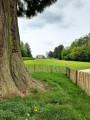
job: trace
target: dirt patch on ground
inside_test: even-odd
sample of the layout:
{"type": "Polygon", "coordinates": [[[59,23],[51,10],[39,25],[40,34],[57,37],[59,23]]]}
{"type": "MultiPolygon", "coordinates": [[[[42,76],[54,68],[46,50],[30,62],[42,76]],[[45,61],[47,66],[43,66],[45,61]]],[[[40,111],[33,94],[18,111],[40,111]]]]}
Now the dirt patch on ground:
{"type": "Polygon", "coordinates": [[[32,84],[31,89],[37,89],[38,91],[47,92],[49,90],[49,86],[46,82],[42,82],[38,80],[33,79],[31,83],[32,84]]]}

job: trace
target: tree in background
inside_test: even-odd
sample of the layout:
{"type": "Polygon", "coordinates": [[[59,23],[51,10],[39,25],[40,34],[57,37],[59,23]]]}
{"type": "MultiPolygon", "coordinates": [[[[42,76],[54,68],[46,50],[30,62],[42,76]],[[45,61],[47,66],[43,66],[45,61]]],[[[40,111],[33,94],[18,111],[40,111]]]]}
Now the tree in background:
{"type": "Polygon", "coordinates": [[[70,51],[69,47],[67,47],[63,49],[61,55],[62,59],[65,60],[70,60],[70,51]]]}
{"type": "Polygon", "coordinates": [[[63,45],[59,45],[58,48],[58,59],[61,60],[62,59],[61,55],[62,51],[64,48],[64,46],[63,45]]]}
{"type": "Polygon", "coordinates": [[[27,94],[29,90],[32,86],[33,88],[32,81],[32,77],[31,79],[25,67],[23,62],[22,61],[20,50],[20,41],[19,32],[18,28],[17,15],[22,17],[24,16],[30,18],[31,18],[36,15],[38,14],[36,13],[41,13],[46,7],[51,5],[53,3],[57,1],[58,0],[0,0],[0,66],[3,66],[1,67],[0,68],[0,97],[7,96],[10,94],[19,95],[24,95],[23,91],[28,91],[26,92],[27,94]]]}
{"type": "Polygon", "coordinates": [[[54,52],[50,51],[47,53],[47,57],[51,58],[62,59],[61,55],[62,51],[64,48],[64,46],[62,45],[57,46],[59,47],[55,47],[54,52]]]}
{"type": "Polygon", "coordinates": [[[28,57],[32,57],[30,45],[27,43],[25,43],[25,48],[27,52],[28,57]]]}
{"type": "Polygon", "coordinates": [[[72,42],[71,47],[78,47],[89,46],[90,44],[89,40],[90,42],[90,34],[89,34],[85,36],[75,40],[76,41],[72,42]]]}
{"type": "Polygon", "coordinates": [[[72,43],[70,47],[69,46],[67,50],[67,48],[63,49],[62,54],[61,52],[62,56],[61,54],[62,58],[62,59],[67,60],[79,61],[83,61],[90,62],[90,32],[89,34],[85,36],[78,39],[77,39],[73,42],[72,43]]]}
{"type": "Polygon", "coordinates": [[[71,54],[70,55],[71,60],[78,61],[82,61],[82,53],[83,55],[82,51],[82,47],[74,47],[72,50],[71,54]]]}
{"type": "Polygon", "coordinates": [[[28,57],[27,50],[23,42],[21,40],[20,44],[20,48],[22,57],[28,57]]]}
{"type": "Polygon", "coordinates": [[[82,54],[80,58],[81,58],[81,62],[82,61],[90,62],[90,45],[88,46],[86,46],[82,47],[82,54]]]}
{"type": "Polygon", "coordinates": [[[45,56],[43,54],[43,59],[45,59],[45,56]]]}
{"type": "Polygon", "coordinates": [[[52,57],[58,59],[68,60],[79,61],[83,61],[90,62],[90,32],[89,34],[85,36],[75,40],[76,41],[73,41],[71,45],[68,47],[64,48],[64,46],[62,45],[58,45],[60,46],[55,47],[54,52],[50,51],[48,53],[48,57],[52,57]]]}
{"type": "Polygon", "coordinates": [[[50,51],[48,53],[48,58],[53,58],[53,53],[54,52],[50,51]]]}
{"type": "Polygon", "coordinates": [[[54,58],[58,58],[58,47],[55,47],[53,55],[54,58]]]}
{"type": "Polygon", "coordinates": [[[22,57],[32,57],[30,45],[27,43],[24,44],[21,40],[20,45],[20,49],[22,57]]]}

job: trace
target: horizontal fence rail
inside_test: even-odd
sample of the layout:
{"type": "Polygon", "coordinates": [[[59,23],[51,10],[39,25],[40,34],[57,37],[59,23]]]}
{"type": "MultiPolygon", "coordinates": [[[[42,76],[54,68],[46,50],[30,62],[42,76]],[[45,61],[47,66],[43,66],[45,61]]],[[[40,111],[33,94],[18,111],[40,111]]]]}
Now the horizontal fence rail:
{"type": "Polygon", "coordinates": [[[58,73],[62,73],[66,74],[66,67],[62,66],[58,66],[46,65],[39,65],[35,64],[37,65],[33,64],[34,65],[27,64],[26,66],[28,71],[31,72],[45,72],[58,73]]]}

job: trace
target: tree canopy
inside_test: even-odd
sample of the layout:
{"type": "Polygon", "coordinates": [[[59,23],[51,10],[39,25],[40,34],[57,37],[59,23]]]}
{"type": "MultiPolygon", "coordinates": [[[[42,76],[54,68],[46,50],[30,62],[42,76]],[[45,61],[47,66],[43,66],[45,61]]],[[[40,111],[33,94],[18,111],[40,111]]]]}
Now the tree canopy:
{"type": "Polygon", "coordinates": [[[71,45],[69,46],[71,47],[64,48],[61,54],[62,58],[62,59],[67,60],[79,61],[83,61],[90,62],[90,32],[89,34],[85,36],[75,40],[76,41],[73,41],[71,45]]]}
{"type": "Polygon", "coordinates": [[[49,50],[48,55],[47,57],[52,58],[53,58],[53,53],[54,52],[50,51],[49,50]]]}
{"type": "Polygon", "coordinates": [[[20,16],[25,16],[29,18],[33,17],[34,16],[38,14],[36,13],[40,13],[43,12],[43,11],[46,7],[51,5],[52,4],[58,0],[17,0],[17,14],[20,18],[20,16]]]}
{"type": "Polygon", "coordinates": [[[62,46],[64,45],[60,45],[56,47],[55,47],[53,52],[51,51],[48,52],[48,57],[55,58],[61,60],[63,59],[64,60],[80,61],[85,62],[90,62],[90,32],[87,36],[86,34],[85,36],[80,38],[73,41],[70,46],[66,47],[62,46]]]}
{"type": "Polygon", "coordinates": [[[32,57],[30,45],[27,43],[24,44],[21,40],[20,45],[20,49],[22,57],[32,57]]]}
{"type": "Polygon", "coordinates": [[[61,61],[62,57],[61,59],[61,54],[64,48],[64,46],[62,45],[58,45],[60,46],[55,47],[53,52],[51,51],[48,52],[48,57],[53,58],[60,59],[61,61]]]}

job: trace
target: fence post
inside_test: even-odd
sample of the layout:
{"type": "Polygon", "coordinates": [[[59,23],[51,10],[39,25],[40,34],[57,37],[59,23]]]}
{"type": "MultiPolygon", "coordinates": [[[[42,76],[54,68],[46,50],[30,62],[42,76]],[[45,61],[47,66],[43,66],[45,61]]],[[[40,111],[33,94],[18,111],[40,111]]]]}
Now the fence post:
{"type": "Polygon", "coordinates": [[[51,66],[51,74],[53,71],[53,66],[51,66]]]}
{"type": "Polygon", "coordinates": [[[85,72],[83,72],[83,90],[85,90],[85,72]]]}
{"type": "Polygon", "coordinates": [[[59,70],[59,74],[60,72],[60,65],[59,68],[58,67],[59,70]]]}
{"type": "Polygon", "coordinates": [[[90,96],[90,73],[89,76],[88,80],[89,80],[88,82],[89,84],[88,83],[89,91],[88,95],[90,96]]]}
{"type": "Polygon", "coordinates": [[[36,66],[34,64],[34,71],[35,73],[36,66]]]}
{"type": "Polygon", "coordinates": [[[70,68],[67,67],[66,69],[66,73],[69,78],[70,78],[70,68]]]}
{"type": "Polygon", "coordinates": [[[88,72],[86,75],[86,93],[88,90],[88,72]]]}
{"type": "Polygon", "coordinates": [[[57,66],[55,66],[55,71],[57,74],[57,66]]]}

